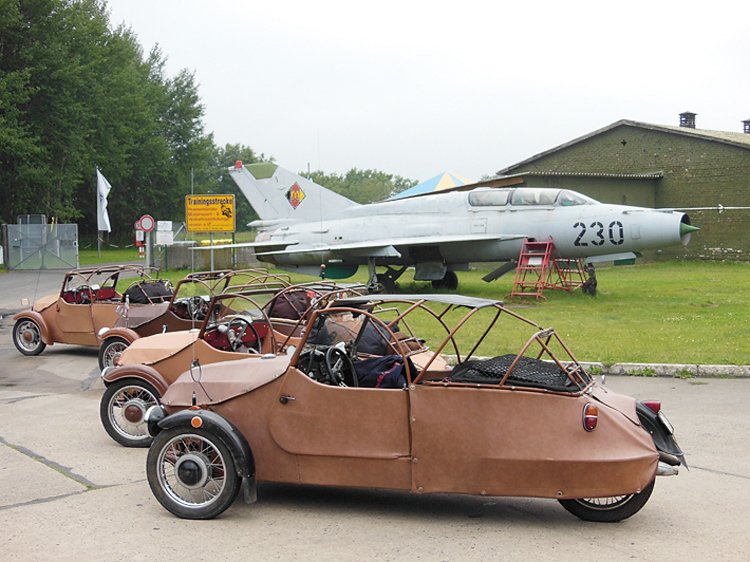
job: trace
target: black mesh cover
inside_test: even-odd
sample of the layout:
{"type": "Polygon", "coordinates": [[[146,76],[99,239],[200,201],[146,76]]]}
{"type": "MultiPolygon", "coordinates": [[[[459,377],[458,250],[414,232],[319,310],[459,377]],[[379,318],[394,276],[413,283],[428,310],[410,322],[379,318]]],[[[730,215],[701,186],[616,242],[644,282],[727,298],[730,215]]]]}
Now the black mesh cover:
{"type": "MultiPolygon", "coordinates": [[[[576,390],[577,386],[568,377],[555,363],[547,362],[537,359],[522,356],[506,381],[506,384],[521,386],[528,386],[560,391],[567,391],[576,390]]],[[[516,355],[508,354],[489,359],[468,361],[456,366],[450,376],[445,381],[481,384],[498,384],[508,370],[515,359],[516,355]]]]}
{"type": "Polygon", "coordinates": [[[171,299],[172,291],[168,281],[164,280],[157,280],[153,281],[143,281],[133,285],[127,289],[123,297],[124,302],[126,295],[130,303],[143,304],[147,304],[157,302],[164,302],[171,299]]]}

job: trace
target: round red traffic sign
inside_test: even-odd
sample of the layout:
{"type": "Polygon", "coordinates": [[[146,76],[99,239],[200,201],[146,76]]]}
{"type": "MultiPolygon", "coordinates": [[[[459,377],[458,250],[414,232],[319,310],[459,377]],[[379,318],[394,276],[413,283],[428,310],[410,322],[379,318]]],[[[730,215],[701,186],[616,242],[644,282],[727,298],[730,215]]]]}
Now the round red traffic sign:
{"type": "Polygon", "coordinates": [[[154,230],[156,224],[154,218],[150,215],[143,215],[139,220],[140,225],[140,229],[146,232],[150,232],[154,230]]]}

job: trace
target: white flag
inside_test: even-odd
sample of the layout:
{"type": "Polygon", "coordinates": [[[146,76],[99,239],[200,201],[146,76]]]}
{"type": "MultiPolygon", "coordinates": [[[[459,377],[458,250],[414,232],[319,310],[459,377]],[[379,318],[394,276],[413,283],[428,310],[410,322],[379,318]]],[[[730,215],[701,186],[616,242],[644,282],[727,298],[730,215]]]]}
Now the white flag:
{"type": "Polygon", "coordinates": [[[107,208],[107,197],[111,189],[111,185],[97,168],[97,220],[98,230],[101,231],[111,232],[111,228],[107,208]]]}

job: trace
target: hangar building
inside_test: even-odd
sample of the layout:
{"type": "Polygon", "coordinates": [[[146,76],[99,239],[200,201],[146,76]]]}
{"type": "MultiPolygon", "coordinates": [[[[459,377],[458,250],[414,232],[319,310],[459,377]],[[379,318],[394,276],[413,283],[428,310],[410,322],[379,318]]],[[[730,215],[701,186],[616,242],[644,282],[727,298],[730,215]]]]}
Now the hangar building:
{"type": "MultiPolygon", "coordinates": [[[[696,113],[687,112],[680,114],[679,126],[659,125],[629,120],[622,120],[498,171],[498,177],[484,183],[495,186],[508,185],[527,185],[570,188],[604,202],[661,208],[669,208],[750,206],[750,119],[742,121],[744,132],[709,131],[696,128],[696,113]]],[[[715,259],[750,260],[750,210],[688,211],[692,224],[701,227],[687,247],[670,248],[658,253],[664,256],[715,259]]]]}

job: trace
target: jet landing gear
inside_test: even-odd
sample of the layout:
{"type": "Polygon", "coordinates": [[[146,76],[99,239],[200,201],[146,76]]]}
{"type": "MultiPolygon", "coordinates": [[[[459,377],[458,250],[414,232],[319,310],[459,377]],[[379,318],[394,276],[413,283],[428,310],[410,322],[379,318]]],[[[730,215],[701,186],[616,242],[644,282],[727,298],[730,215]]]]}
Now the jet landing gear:
{"type": "Polygon", "coordinates": [[[435,289],[442,289],[453,290],[457,289],[458,285],[458,279],[457,274],[453,271],[448,270],[442,279],[435,280],[431,281],[432,287],[435,289]]]}
{"type": "Polygon", "coordinates": [[[374,263],[369,262],[369,279],[367,285],[367,289],[369,293],[393,293],[397,291],[398,287],[396,282],[401,275],[405,272],[408,266],[403,266],[399,269],[395,269],[390,267],[386,267],[386,271],[378,275],[374,263]]]}
{"type": "Polygon", "coordinates": [[[593,263],[589,262],[583,267],[588,277],[581,286],[582,291],[586,294],[591,296],[595,296],[597,292],[597,281],[596,276],[595,267],[593,263]]]}
{"type": "MultiPolygon", "coordinates": [[[[367,285],[367,289],[369,293],[394,293],[398,291],[398,286],[396,282],[406,270],[408,266],[405,265],[399,268],[386,267],[385,272],[377,274],[375,264],[371,261],[368,265],[369,269],[369,279],[367,285]]],[[[431,284],[434,289],[456,290],[458,286],[458,275],[453,271],[449,270],[444,273],[443,278],[431,280],[431,284]]]]}

